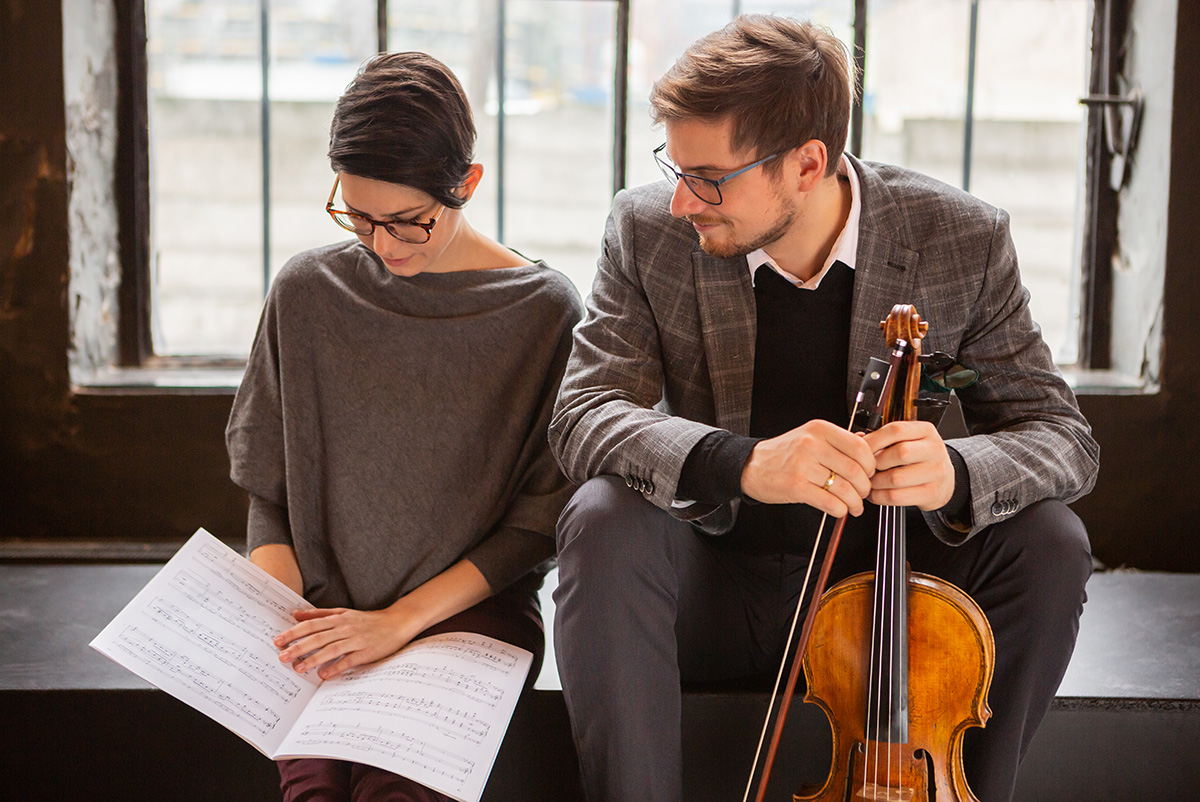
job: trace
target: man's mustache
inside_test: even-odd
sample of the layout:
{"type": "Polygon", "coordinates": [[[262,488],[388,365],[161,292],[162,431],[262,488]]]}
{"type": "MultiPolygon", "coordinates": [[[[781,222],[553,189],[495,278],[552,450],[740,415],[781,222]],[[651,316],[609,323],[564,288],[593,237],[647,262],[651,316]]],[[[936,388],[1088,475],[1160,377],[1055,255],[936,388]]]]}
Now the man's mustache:
{"type": "Polygon", "coordinates": [[[686,215],[682,218],[690,223],[702,225],[716,225],[725,222],[725,218],[711,218],[695,215],[686,215]]]}

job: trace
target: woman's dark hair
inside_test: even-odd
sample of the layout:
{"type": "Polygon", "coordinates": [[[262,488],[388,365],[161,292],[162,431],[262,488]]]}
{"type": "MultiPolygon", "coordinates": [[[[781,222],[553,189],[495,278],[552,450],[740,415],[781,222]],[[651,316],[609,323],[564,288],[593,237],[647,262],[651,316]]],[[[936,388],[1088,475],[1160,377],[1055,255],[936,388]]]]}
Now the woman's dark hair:
{"type": "Polygon", "coordinates": [[[464,182],[473,159],[476,134],[471,111],[460,82],[443,63],[422,52],[404,52],[377,55],[366,62],[336,104],[330,133],[329,160],[334,171],[408,186],[425,192],[447,208],[461,208],[465,201],[453,192],[464,182]]]}

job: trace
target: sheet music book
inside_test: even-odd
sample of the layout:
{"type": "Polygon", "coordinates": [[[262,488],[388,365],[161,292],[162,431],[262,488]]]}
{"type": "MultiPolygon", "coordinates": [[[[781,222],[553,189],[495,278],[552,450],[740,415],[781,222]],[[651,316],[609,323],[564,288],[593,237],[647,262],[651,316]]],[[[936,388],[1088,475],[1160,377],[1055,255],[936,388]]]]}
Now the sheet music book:
{"type": "Polygon", "coordinates": [[[458,631],[414,641],[392,657],[322,682],[313,670],[302,676],[280,660],[271,639],[295,623],[290,611],[313,607],[283,584],[201,528],[91,643],[92,647],[149,682],[220,723],[272,758],[329,757],[373,765],[412,779],[462,802],[478,802],[533,659],[529,651],[480,635],[458,631]]]}

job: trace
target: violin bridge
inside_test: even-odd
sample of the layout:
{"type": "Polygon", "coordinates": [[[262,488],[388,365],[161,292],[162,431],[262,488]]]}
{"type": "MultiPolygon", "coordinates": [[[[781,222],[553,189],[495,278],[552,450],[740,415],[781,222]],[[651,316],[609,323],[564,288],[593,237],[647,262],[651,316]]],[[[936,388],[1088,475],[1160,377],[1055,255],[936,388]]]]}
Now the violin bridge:
{"type": "Polygon", "coordinates": [[[859,742],[853,749],[847,777],[849,790],[848,799],[857,802],[930,802],[932,794],[930,787],[927,762],[914,752],[908,744],[868,740],[865,744],[859,742]]]}
{"type": "Polygon", "coordinates": [[[859,789],[856,795],[851,798],[858,800],[866,800],[872,802],[910,802],[915,799],[915,791],[911,789],[892,787],[875,783],[868,783],[859,789]]]}

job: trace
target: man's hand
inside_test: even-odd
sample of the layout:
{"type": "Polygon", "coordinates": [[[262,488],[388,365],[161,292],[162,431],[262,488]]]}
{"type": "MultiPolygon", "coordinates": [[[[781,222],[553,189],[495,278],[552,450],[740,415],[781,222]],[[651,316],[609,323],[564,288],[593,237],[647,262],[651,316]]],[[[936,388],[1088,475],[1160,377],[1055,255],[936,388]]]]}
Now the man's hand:
{"type": "Polygon", "coordinates": [[[301,673],[317,667],[320,679],[329,679],[351,668],[381,660],[395,653],[422,630],[393,606],[385,610],[365,611],[343,608],[296,610],[294,616],[299,623],[274,638],[274,645],[281,650],[279,657],[281,661],[294,663],[294,669],[301,673]]]}
{"type": "Polygon", "coordinates": [[[932,423],[920,421],[897,421],[888,424],[862,438],[874,453],[876,471],[870,480],[871,490],[867,500],[879,505],[902,506],[915,506],[925,511],[937,510],[951,500],[955,487],[954,468],[943,440],[932,423]]]}
{"type": "Polygon", "coordinates": [[[764,503],[804,503],[839,518],[847,514],[858,516],[863,512],[863,500],[872,489],[871,476],[876,472],[876,461],[872,448],[861,437],[824,420],[813,420],[795,429],[756,444],[743,469],[740,487],[747,496],[764,503]]]}

